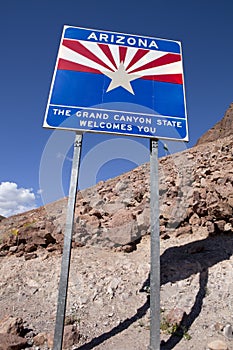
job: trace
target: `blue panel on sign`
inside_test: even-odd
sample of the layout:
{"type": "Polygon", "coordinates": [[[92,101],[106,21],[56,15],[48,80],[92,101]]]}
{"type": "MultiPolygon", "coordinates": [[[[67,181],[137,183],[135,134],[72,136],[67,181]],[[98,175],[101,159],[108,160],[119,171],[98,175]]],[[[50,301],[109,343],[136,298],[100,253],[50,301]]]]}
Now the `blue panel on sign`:
{"type": "Polygon", "coordinates": [[[163,138],[188,141],[187,122],[185,103],[181,49],[180,42],[140,36],[72,27],[65,27],[62,38],[45,118],[44,127],[101,132],[137,136],[163,138]]]}

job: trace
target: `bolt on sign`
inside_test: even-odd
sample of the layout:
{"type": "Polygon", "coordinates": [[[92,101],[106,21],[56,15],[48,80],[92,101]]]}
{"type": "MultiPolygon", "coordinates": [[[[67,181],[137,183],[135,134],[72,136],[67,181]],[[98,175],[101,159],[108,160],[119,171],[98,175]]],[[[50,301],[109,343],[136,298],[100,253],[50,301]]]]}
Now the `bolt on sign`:
{"type": "Polygon", "coordinates": [[[65,26],[63,30],[45,116],[44,127],[79,131],[82,132],[86,131],[164,139],[188,141],[188,133],[183,72],[181,42],[150,37],[96,30],[69,26],[65,26]]]}

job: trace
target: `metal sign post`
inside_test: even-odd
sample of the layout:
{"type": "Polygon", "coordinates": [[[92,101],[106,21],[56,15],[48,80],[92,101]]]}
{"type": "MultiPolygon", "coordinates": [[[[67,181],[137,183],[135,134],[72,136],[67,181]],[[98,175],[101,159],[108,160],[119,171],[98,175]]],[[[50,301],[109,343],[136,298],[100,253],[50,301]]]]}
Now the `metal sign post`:
{"type": "Polygon", "coordinates": [[[151,222],[151,259],[150,282],[150,345],[148,350],[160,350],[160,238],[159,215],[159,186],[158,155],[158,139],[150,139],[150,200],[151,222]]]}
{"type": "Polygon", "coordinates": [[[66,227],[64,237],[64,241],[63,254],[62,258],[60,279],[58,296],[58,300],[56,320],[54,338],[53,350],[61,350],[62,348],[63,335],[64,331],[64,326],[66,307],[68,284],[70,263],[71,249],[73,226],[74,212],[76,199],[77,187],[79,168],[81,149],[82,139],[82,134],[76,134],[74,145],[73,159],[71,176],[68,202],[67,209],[66,227]]]}
{"type": "MultiPolygon", "coordinates": [[[[184,83],[181,42],[177,41],[145,36],[69,26],[64,26],[57,58],[44,120],[43,127],[65,130],[74,130],[78,132],[92,132],[145,137],[150,138],[151,216],[151,263],[150,286],[150,343],[149,350],[159,350],[160,346],[160,261],[159,204],[158,158],[158,139],[184,141],[189,141],[184,83]]],[[[72,231],[80,152],[82,136],[78,134],[76,137],[66,225],[59,291],[57,314],[54,342],[54,350],[61,350],[63,333],[69,270],[72,231]]]]}

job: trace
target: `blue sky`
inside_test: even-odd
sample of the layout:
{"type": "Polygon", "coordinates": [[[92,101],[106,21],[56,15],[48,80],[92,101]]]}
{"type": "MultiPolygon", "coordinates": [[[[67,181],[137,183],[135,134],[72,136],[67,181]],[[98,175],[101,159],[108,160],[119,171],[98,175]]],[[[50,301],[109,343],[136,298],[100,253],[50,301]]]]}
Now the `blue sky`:
{"type": "MultiPolygon", "coordinates": [[[[38,1],[28,0],[9,0],[0,4],[0,41],[1,45],[0,70],[0,99],[1,103],[0,152],[1,165],[0,172],[0,215],[8,216],[59,198],[63,195],[67,195],[72,154],[71,150],[74,132],[48,130],[42,127],[51,82],[63,25],[69,25],[156,37],[182,41],[190,140],[189,144],[177,143],[169,145],[171,152],[193,146],[201,135],[221,119],[225,111],[233,100],[233,23],[232,19],[233,5],[232,0],[200,0],[190,1],[178,0],[112,1],[42,0],[38,1]]],[[[92,185],[94,180],[99,181],[126,171],[149,159],[148,140],[143,139],[84,134],[80,180],[80,188],[92,185]],[[117,148],[120,143],[123,150],[117,148]],[[106,152],[106,159],[102,156],[106,152]],[[97,157],[98,162],[93,165],[97,157]]],[[[160,154],[164,155],[161,147],[160,154]]]]}

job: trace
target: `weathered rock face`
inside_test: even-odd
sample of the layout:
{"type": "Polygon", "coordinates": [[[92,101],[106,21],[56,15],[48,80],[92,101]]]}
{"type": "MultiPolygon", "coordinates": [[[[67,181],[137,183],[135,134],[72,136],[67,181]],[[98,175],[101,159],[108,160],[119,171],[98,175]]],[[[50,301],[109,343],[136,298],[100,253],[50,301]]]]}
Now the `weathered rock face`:
{"type": "MultiPolygon", "coordinates": [[[[172,236],[177,236],[194,233],[203,227],[212,235],[224,232],[231,232],[233,224],[232,212],[233,204],[233,135],[210,143],[202,144],[186,151],[160,159],[159,171],[160,211],[160,224],[161,238],[167,239],[172,236]]],[[[105,182],[100,182],[95,186],[78,193],[75,214],[73,245],[94,245],[113,248],[133,244],[150,231],[149,180],[149,164],[145,164],[130,172],[105,182]]],[[[29,259],[36,257],[36,249],[41,248],[51,251],[61,248],[65,227],[67,199],[63,199],[56,202],[34,210],[5,219],[0,224],[0,235],[1,239],[0,250],[0,256],[14,253],[29,259]]]]}
{"type": "Polygon", "coordinates": [[[203,144],[204,143],[211,142],[217,140],[221,138],[227,137],[233,134],[233,102],[229,107],[224,116],[224,117],[209,130],[197,141],[197,145],[203,144]]]}

